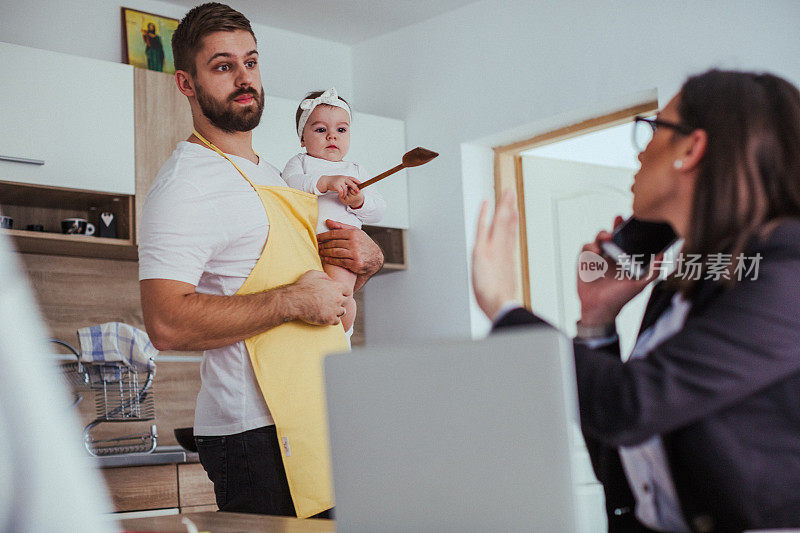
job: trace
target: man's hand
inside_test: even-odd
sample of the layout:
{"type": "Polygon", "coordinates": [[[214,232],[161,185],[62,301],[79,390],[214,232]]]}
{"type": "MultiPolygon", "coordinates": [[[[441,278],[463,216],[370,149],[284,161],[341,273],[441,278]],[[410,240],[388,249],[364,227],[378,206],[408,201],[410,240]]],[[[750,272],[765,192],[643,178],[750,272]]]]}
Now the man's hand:
{"type": "Polygon", "coordinates": [[[349,270],[357,275],[356,290],[362,286],[368,278],[378,272],[383,265],[384,259],[383,253],[375,242],[361,230],[352,226],[331,220],[326,220],[326,224],[332,230],[318,235],[319,253],[324,263],[340,266],[349,270]]]}
{"type": "Polygon", "coordinates": [[[317,271],[307,271],[293,284],[283,287],[286,305],[291,309],[289,315],[294,319],[298,319],[313,325],[334,325],[340,323],[340,317],[344,315],[345,309],[344,305],[352,295],[352,291],[344,284],[335,281],[323,272],[317,271]]]}

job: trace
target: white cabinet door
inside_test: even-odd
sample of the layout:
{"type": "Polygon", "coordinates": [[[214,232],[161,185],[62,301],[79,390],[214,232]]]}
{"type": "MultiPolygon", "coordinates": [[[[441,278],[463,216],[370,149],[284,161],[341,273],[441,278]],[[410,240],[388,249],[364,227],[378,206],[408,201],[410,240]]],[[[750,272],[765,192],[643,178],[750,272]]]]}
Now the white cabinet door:
{"type": "Polygon", "coordinates": [[[42,165],[18,162],[0,161],[0,180],[129,194],[135,193],[134,160],[133,67],[125,65],[3,43],[0,45],[0,156],[42,161],[42,165]]]}
{"type": "MultiPolygon", "coordinates": [[[[398,120],[355,112],[351,126],[351,147],[345,159],[362,165],[371,177],[400,164],[403,155],[406,151],[404,122],[398,120]]],[[[299,101],[267,96],[264,113],[260,125],[253,131],[253,144],[255,151],[281,171],[290,158],[304,150],[300,145],[295,126],[295,114],[299,101]]],[[[408,201],[406,172],[403,170],[371,186],[380,192],[387,202],[387,212],[381,222],[373,225],[408,229],[408,201]]]]}
{"type": "MultiPolygon", "coordinates": [[[[362,165],[371,178],[401,163],[403,154],[408,150],[405,141],[405,123],[399,120],[356,112],[353,121],[349,159],[362,165]]],[[[386,200],[387,204],[386,214],[380,223],[373,225],[408,229],[408,199],[407,176],[405,169],[371,186],[376,188],[386,200]]]]}
{"type": "Polygon", "coordinates": [[[304,151],[299,142],[294,124],[295,113],[298,103],[290,100],[266,95],[265,108],[259,125],[253,132],[253,149],[270,163],[282,171],[287,161],[298,153],[304,151]]]}

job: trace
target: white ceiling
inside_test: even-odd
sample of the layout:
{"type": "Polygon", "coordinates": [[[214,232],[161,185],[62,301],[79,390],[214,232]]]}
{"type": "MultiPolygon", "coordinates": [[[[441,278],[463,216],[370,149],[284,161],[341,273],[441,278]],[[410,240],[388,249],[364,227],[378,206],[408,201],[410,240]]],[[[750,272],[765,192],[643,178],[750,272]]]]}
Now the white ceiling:
{"type": "MultiPolygon", "coordinates": [[[[477,0],[371,0],[222,0],[227,4],[241,12],[253,22],[323,39],[348,44],[353,44],[433,17],[471,3],[477,0]]],[[[189,8],[205,2],[196,0],[171,0],[171,3],[189,8]]]]}

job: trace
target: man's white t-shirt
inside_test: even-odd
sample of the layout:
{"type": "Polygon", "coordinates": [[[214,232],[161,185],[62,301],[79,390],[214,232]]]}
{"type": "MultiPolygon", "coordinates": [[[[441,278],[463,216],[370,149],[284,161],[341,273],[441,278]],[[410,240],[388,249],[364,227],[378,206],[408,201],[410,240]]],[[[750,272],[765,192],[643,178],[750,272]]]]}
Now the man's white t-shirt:
{"type": "MultiPolygon", "coordinates": [[[[180,142],[170,158],[161,169],[147,195],[143,211],[139,239],[139,279],[175,279],[195,286],[198,293],[233,296],[245,281],[263,251],[269,228],[268,218],[258,195],[231,163],[212,150],[194,143],[180,142]]],[[[274,423],[258,385],[243,341],[232,345],[204,352],[201,367],[202,386],[197,399],[194,426],[194,434],[205,436],[234,434],[274,423]]],[[[277,169],[262,159],[257,165],[244,158],[228,155],[256,185],[286,186],[277,169]]]]}

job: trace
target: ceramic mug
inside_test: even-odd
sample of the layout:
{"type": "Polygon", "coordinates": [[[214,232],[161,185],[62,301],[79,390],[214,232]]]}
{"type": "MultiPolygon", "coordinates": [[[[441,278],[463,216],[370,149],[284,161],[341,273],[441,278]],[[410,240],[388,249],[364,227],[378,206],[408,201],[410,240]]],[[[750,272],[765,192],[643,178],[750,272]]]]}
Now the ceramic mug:
{"type": "Polygon", "coordinates": [[[87,221],[86,219],[80,218],[69,218],[61,221],[62,234],[78,234],[93,235],[95,232],[95,226],[87,221]]]}

